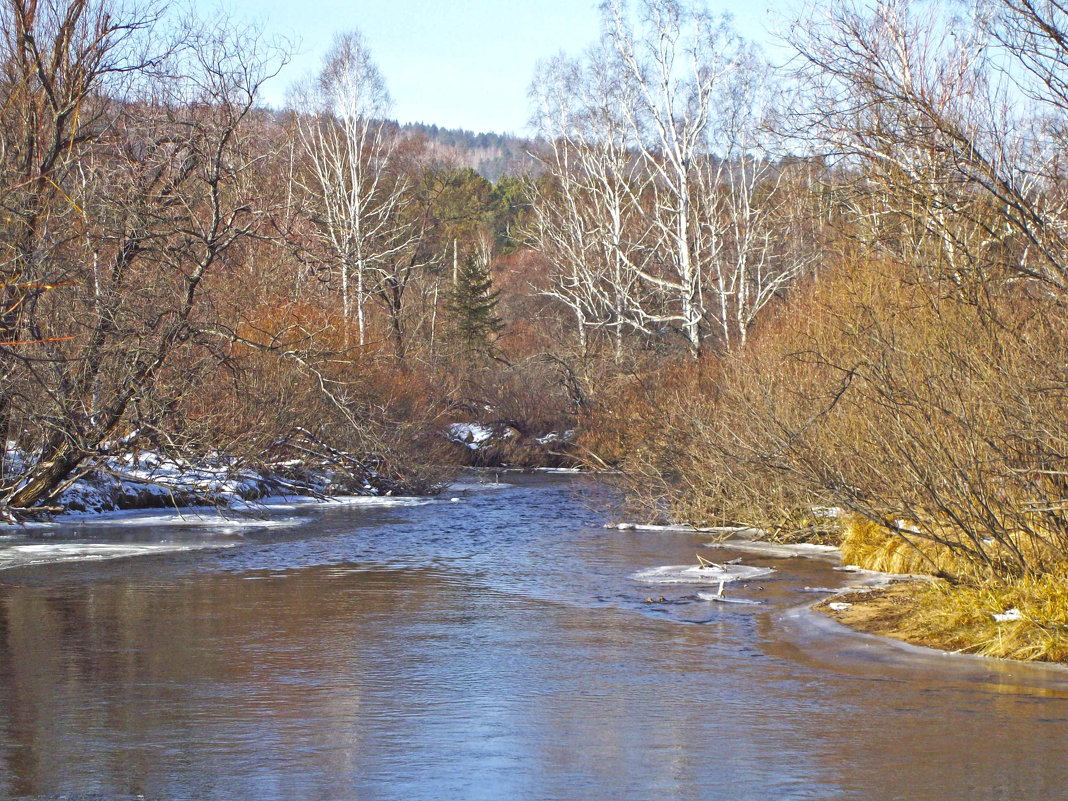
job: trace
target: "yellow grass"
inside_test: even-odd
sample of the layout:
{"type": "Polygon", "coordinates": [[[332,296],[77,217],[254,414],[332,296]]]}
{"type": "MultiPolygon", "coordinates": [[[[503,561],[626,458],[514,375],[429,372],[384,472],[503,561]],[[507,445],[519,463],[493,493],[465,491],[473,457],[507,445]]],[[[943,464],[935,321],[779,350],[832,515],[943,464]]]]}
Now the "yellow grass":
{"type": "Polygon", "coordinates": [[[1060,573],[1020,578],[1009,582],[993,581],[977,586],[952,586],[943,582],[934,583],[917,594],[917,606],[909,625],[918,632],[937,637],[950,648],[983,655],[1015,659],[1063,662],[1068,660],[1068,576],[1060,573]],[[1019,611],[1020,620],[998,622],[994,616],[1014,609],[1019,611]]]}
{"type": "Polygon", "coordinates": [[[844,521],[841,550],[844,562],[866,569],[886,573],[935,575],[940,573],[955,575],[960,573],[963,567],[961,560],[946,547],[912,536],[907,539],[902,535],[859,516],[851,516],[844,521]]]}
{"type": "Polygon", "coordinates": [[[944,650],[1028,661],[1068,662],[1068,578],[1062,574],[1010,582],[991,582],[978,586],[952,585],[944,581],[919,581],[895,585],[883,591],[840,596],[852,605],[835,613],[824,604],[822,609],[845,623],[858,629],[944,650]],[[994,616],[1018,609],[1019,619],[999,622],[994,616]]]}
{"type": "Polygon", "coordinates": [[[885,527],[855,516],[845,522],[842,550],[845,561],[867,569],[896,574],[945,574],[967,577],[967,582],[925,581],[893,586],[885,591],[848,598],[854,606],[837,617],[856,628],[941,649],[1018,660],[1068,662],[1068,564],[1038,576],[981,579],[946,547],[916,539],[912,544],[885,527]],[[999,621],[994,617],[1017,609],[1020,619],[999,621]]]}

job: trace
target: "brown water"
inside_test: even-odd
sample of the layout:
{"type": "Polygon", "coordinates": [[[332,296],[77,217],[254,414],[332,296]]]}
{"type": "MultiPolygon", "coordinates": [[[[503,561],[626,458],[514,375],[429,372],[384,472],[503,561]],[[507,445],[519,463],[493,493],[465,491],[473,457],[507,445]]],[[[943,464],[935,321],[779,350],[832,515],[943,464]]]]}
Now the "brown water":
{"type": "MultiPolygon", "coordinates": [[[[234,547],[0,571],[0,798],[339,799],[1054,799],[1068,796],[1068,673],[907,650],[853,634],[796,609],[816,599],[799,588],[840,584],[845,577],[826,562],[745,557],[748,563],[776,567],[776,575],[730,594],[765,602],[742,607],[700,601],[693,586],[651,587],[630,579],[635,570],[691,561],[705,538],[699,535],[608,531],[575,493],[574,479],[527,478],[523,486],[410,507],[319,511],[289,528],[247,529],[229,535],[234,547]],[[670,603],[645,604],[644,597],[663,594],[670,603]]],[[[96,526],[64,532],[66,538],[182,543],[202,541],[196,530],[96,526]]]]}

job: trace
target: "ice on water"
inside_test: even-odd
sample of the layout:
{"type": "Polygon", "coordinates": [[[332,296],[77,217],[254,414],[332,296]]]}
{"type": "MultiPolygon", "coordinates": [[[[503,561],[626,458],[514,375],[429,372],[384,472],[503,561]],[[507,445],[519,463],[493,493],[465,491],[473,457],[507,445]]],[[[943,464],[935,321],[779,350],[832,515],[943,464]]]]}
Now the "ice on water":
{"type": "Polygon", "coordinates": [[[735,564],[728,565],[705,566],[693,565],[673,565],[650,568],[633,574],[634,579],[643,583],[662,584],[714,584],[753,580],[768,576],[776,572],[772,568],[735,564]]]}

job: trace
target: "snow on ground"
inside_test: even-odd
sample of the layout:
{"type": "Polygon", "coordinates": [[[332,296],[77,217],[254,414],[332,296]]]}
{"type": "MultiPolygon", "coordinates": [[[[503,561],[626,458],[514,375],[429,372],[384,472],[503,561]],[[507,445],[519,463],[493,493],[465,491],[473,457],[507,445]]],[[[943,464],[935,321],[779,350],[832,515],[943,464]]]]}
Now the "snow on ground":
{"type": "Polygon", "coordinates": [[[1014,607],[1002,613],[997,613],[993,614],[993,617],[996,622],[1011,622],[1023,619],[1023,613],[1018,609],[1014,607]]]}
{"type": "Polygon", "coordinates": [[[567,430],[562,433],[556,432],[550,432],[542,436],[534,438],[536,442],[541,445],[549,445],[553,443],[568,443],[572,441],[575,434],[575,430],[567,430]]]}
{"type": "Polygon", "coordinates": [[[136,499],[137,507],[174,505],[174,497],[185,498],[199,496],[218,498],[223,500],[259,497],[264,494],[268,479],[256,472],[237,468],[223,458],[196,464],[164,457],[152,451],[144,451],[134,454],[124,454],[106,459],[99,468],[72,483],[58,498],[58,504],[70,510],[101,511],[115,509],[117,498],[136,499]]]}
{"type": "MultiPolygon", "coordinates": [[[[47,504],[65,509],[60,519],[68,520],[77,515],[97,515],[124,510],[174,510],[181,507],[184,514],[199,514],[198,506],[211,510],[250,510],[280,502],[314,503],[329,495],[336,502],[351,502],[333,495],[343,488],[363,499],[380,498],[371,483],[379,478],[370,472],[361,487],[351,485],[347,476],[342,483],[330,467],[307,468],[299,461],[280,463],[265,471],[251,470],[232,458],[213,453],[194,462],[165,456],[155,451],[143,450],[138,452],[104,454],[86,473],[73,481],[47,504]],[[292,480],[283,476],[296,474],[300,478],[292,480]]],[[[8,441],[3,455],[8,475],[17,473],[35,458],[8,441]]],[[[390,504],[404,503],[393,499],[390,504]]]]}
{"type": "Polygon", "coordinates": [[[775,573],[774,569],[770,568],[734,564],[709,567],[690,565],[677,565],[656,567],[637,572],[631,576],[636,581],[655,584],[714,584],[752,580],[765,577],[775,573]]]}
{"type": "MultiPolygon", "coordinates": [[[[519,431],[509,423],[486,424],[467,422],[462,423],[452,423],[445,427],[444,434],[449,441],[463,445],[472,450],[477,450],[488,447],[496,443],[521,436],[519,431]]],[[[532,437],[533,442],[545,448],[553,444],[566,445],[572,441],[575,431],[569,430],[562,433],[552,432],[532,437]]]]}
{"type": "Polygon", "coordinates": [[[475,451],[494,436],[494,430],[490,427],[474,423],[453,423],[446,427],[446,436],[451,441],[463,444],[475,451]]]}

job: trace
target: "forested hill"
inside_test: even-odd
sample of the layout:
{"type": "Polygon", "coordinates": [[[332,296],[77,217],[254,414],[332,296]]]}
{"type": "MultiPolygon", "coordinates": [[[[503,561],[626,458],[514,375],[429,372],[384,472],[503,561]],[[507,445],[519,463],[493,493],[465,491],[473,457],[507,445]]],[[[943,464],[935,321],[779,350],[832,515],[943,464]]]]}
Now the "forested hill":
{"type": "Polygon", "coordinates": [[[430,151],[442,156],[448,156],[455,160],[456,166],[472,168],[491,182],[497,182],[503,175],[518,175],[539,172],[538,163],[530,154],[535,148],[535,141],[509,134],[479,133],[461,129],[446,129],[433,124],[410,123],[400,126],[401,135],[407,138],[423,137],[430,151]]]}

